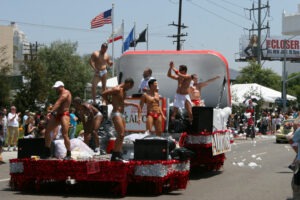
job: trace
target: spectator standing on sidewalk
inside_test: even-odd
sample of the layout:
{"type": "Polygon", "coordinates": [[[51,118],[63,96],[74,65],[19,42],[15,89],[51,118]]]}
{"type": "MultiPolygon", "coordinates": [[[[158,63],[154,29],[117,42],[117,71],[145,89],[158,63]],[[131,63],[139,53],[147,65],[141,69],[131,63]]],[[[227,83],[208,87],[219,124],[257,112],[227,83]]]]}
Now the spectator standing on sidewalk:
{"type": "Polygon", "coordinates": [[[3,119],[2,121],[4,114],[3,116],[3,112],[0,112],[0,165],[5,163],[3,160],[2,154],[4,143],[5,137],[4,139],[3,128],[3,119]]]}
{"type": "Polygon", "coordinates": [[[17,149],[17,147],[16,147],[19,134],[19,124],[20,118],[19,118],[21,114],[20,112],[18,113],[16,113],[16,109],[17,110],[15,106],[11,106],[11,111],[8,115],[8,151],[10,151],[10,148],[13,147],[13,150],[16,151],[17,149]]]}
{"type": "Polygon", "coordinates": [[[23,114],[22,122],[22,126],[23,130],[25,130],[26,122],[30,114],[29,110],[26,110],[24,116],[23,114]]]}

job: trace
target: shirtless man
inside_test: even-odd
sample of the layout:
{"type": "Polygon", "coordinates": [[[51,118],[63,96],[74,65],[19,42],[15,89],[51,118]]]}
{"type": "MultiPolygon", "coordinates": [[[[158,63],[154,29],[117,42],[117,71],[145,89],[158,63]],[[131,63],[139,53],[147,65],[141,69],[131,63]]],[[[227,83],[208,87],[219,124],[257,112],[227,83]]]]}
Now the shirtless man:
{"type": "Polygon", "coordinates": [[[118,135],[117,136],[113,150],[111,158],[111,161],[121,161],[123,160],[122,155],[122,147],[125,134],[125,130],[126,124],[125,125],[124,107],[127,106],[134,106],[138,108],[138,123],[141,123],[140,106],[137,104],[125,101],[126,96],[126,92],[134,86],[134,82],[132,78],[127,78],[124,82],[117,86],[111,89],[107,90],[102,93],[102,97],[107,102],[109,94],[111,96],[113,109],[111,115],[112,120],[116,131],[118,135]]]}
{"type": "Polygon", "coordinates": [[[215,81],[217,79],[221,77],[219,76],[217,76],[208,80],[207,81],[198,83],[198,78],[197,74],[192,74],[192,79],[190,87],[190,96],[192,103],[193,106],[205,106],[204,102],[201,97],[201,89],[206,86],[211,82],[215,81]]]}
{"type": "Polygon", "coordinates": [[[172,60],[169,65],[169,69],[167,75],[169,77],[173,79],[178,81],[178,85],[175,96],[174,101],[174,109],[171,118],[172,122],[174,120],[179,108],[184,108],[186,109],[188,113],[189,121],[192,122],[193,114],[192,116],[191,100],[189,94],[189,89],[190,83],[192,79],[192,76],[187,74],[187,66],[183,65],[180,65],[178,71],[174,66],[174,64],[172,60]],[[172,70],[174,71],[176,75],[172,74],[172,70]]]}
{"type": "Polygon", "coordinates": [[[90,146],[91,134],[93,138],[95,143],[95,152],[98,153],[100,152],[100,147],[98,133],[103,117],[102,113],[96,108],[93,106],[87,103],[82,102],[81,98],[79,97],[75,97],[73,101],[73,104],[77,112],[79,117],[83,124],[84,134],[84,142],[89,146],[90,146]]]}
{"type": "Polygon", "coordinates": [[[141,111],[145,103],[147,106],[147,114],[146,129],[150,131],[152,130],[153,124],[155,128],[155,132],[157,136],[161,136],[162,132],[162,120],[166,120],[165,119],[164,113],[163,113],[159,104],[159,100],[160,96],[158,92],[157,91],[158,84],[156,79],[152,79],[148,81],[149,90],[148,94],[146,91],[142,96],[140,102],[141,111]]]}
{"type": "MultiPolygon", "coordinates": [[[[107,71],[107,65],[111,67],[113,64],[113,63],[110,59],[109,55],[106,52],[108,47],[107,43],[103,43],[101,46],[101,47],[100,51],[94,51],[91,56],[90,60],[90,64],[93,69],[95,73],[92,82],[92,95],[94,105],[96,102],[96,91],[97,85],[101,80],[102,84],[102,91],[103,93],[106,89],[107,71]]],[[[106,103],[104,100],[103,104],[105,105],[106,103]]]]}
{"type": "Polygon", "coordinates": [[[53,86],[56,90],[59,95],[59,97],[56,102],[51,109],[52,110],[48,110],[48,116],[47,114],[48,121],[45,133],[45,153],[44,158],[49,158],[51,155],[50,151],[51,141],[51,131],[53,131],[60,123],[62,127],[62,135],[64,139],[64,143],[67,151],[66,157],[63,159],[69,160],[71,159],[70,140],[68,136],[68,132],[70,119],[70,115],[69,111],[72,99],[72,97],[71,92],[64,88],[64,83],[60,81],[57,81],[53,86]]]}

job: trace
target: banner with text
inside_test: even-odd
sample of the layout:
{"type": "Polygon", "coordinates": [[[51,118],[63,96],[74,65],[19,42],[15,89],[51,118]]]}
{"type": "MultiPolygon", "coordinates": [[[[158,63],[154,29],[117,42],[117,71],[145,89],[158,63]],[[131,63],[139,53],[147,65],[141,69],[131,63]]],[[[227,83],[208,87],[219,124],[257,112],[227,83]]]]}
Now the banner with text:
{"type": "Polygon", "coordinates": [[[212,134],[212,151],[214,156],[220,154],[231,151],[230,134],[230,132],[228,131],[222,131],[218,132],[218,130],[216,133],[212,134]]]}
{"type": "MultiPolygon", "coordinates": [[[[139,125],[138,122],[138,112],[136,107],[132,106],[126,106],[124,112],[126,124],[126,131],[131,132],[145,132],[146,130],[147,109],[147,105],[145,104],[142,110],[142,121],[139,125]]],[[[166,112],[166,99],[164,98],[160,98],[160,106],[165,115],[166,112]]],[[[126,101],[131,102],[136,104],[140,104],[140,99],[138,98],[126,98],[126,101]]],[[[164,131],[165,125],[164,121],[162,124],[163,128],[164,131]]],[[[154,126],[153,129],[154,131],[154,126]]]]}
{"type": "MultiPolygon", "coordinates": [[[[262,53],[262,60],[279,60],[284,58],[285,54],[285,49],[286,51],[286,58],[289,59],[299,59],[300,61],[300,39],[299,37],[295,37],[290,39],[282,36],[274,36],[268,37],[262,36],[261,42],[262,46],[261,45],[262,53]]],[[[257,38],[255,34],[250,37],[244,35],[240,39],[239,45],[240,53],[240,57],[253,57],[257,56],[257,38]]]]}

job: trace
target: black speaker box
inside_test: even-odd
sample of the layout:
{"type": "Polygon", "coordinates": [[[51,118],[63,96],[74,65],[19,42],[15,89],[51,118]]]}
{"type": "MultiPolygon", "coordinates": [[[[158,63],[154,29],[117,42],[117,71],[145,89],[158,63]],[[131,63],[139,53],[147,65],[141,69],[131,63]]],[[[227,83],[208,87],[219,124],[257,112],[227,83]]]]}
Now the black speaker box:
{"type": "Polygon", "coordinates": [[[42,156],[44,152],[45,144],[45,139],[43,138],[29,138],[27,139],[19,139],[18,142],[18,158],[29,158],[33,155],[42,156]]]}
{"type": "Polygon", "coordinates": [[[167,139],[136,139],[134,143],[134,160],[166,160],[168,159],[169,151],[169,144],[167,139]]]}
{"type": "Polygon", "coordinates": [[[193,118],[192,125],[192,131],[195,132],[200,132],[205,131],[212,132],[213,128],[213,107],[198,107],[194,106],[196,107],[192,107],[193,118]]]}

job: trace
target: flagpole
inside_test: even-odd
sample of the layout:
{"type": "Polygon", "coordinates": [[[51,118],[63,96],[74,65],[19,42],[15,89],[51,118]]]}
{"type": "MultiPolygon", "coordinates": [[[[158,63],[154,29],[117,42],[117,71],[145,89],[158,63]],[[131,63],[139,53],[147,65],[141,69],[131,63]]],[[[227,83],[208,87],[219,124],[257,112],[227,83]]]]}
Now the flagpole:
{"type": "Polygon", "coordinates": [[[136,40],[136,22],[134,22],[134,27],[133,36],[134,50],[135,52],[136,40]]]}
{"type": "Polygon", "coordinates": [[[148,48],[149,34],[148,26],[149,26],[147,23],[147,32],[146,30],[147,34],[147,50],[148,52],[148,48]]]}
{"type": "Polygon", "coordinates": [[[121,55],[124,51],[124,18],[122,21],[122,26],[121,24],[122,28],[122,42],[121,55]]]}
{"type": "Polygon", "coordinates": [[[114,70],[115,66],[114,55],[114,2],[112,5],[112,39],[113,37],[112,44],[112,59],[113,63],[112,70],[112,77],[114,77],[114,70]]]}

